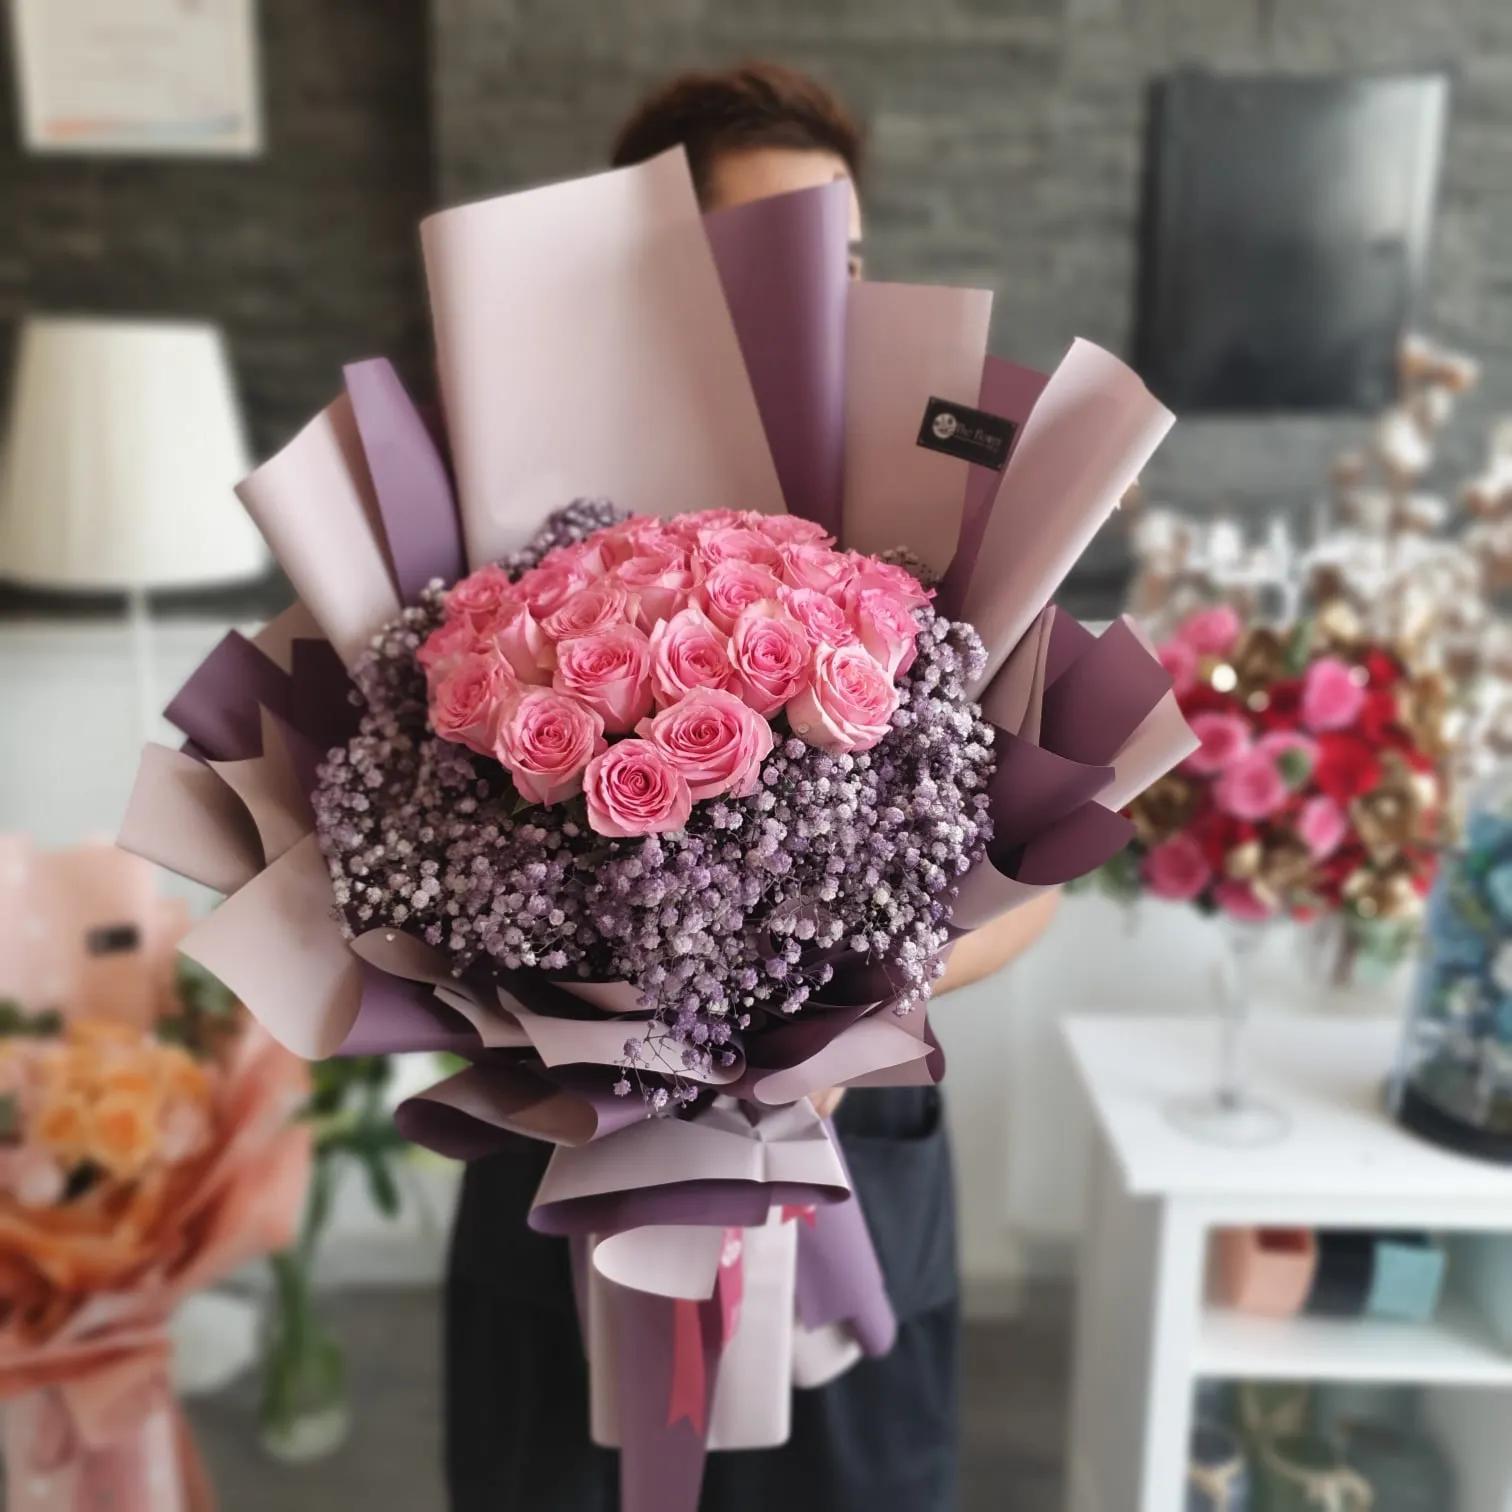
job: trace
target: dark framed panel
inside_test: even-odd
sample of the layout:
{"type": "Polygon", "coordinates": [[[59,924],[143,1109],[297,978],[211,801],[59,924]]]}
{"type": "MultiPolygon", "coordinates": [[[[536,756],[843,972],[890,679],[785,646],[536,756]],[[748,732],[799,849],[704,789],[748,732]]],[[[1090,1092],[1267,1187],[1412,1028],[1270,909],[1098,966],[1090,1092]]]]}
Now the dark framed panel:
{"type": "Polygon", "coordinates": [[[1425,276],[1450,89],[1445,75],[1239,77],[1189,73],[1156,82],[1150,90],[1136,328],[1137,361],[1142,373],[1166,403],[1184,410],[1374,410],[1394,393],[1396,347],[1418,301],[1425,276]]]}

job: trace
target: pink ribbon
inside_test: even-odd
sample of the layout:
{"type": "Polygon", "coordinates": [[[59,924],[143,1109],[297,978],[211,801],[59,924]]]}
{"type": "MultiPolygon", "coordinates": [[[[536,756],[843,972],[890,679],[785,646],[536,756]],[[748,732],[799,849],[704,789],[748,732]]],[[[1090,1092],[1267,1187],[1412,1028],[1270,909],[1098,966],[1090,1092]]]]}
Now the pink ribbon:
{"type": "Polygon", "coordinates": [[[711,1369],[738,1329],[744,1293],[743,1230],[726,1227],[713,1296],[705,1300],[677,1299],[673,1309],[673,1356],[667,1420],[669,1429],[686,1419],[701,1438],[707,1431],[711,1369]]]}

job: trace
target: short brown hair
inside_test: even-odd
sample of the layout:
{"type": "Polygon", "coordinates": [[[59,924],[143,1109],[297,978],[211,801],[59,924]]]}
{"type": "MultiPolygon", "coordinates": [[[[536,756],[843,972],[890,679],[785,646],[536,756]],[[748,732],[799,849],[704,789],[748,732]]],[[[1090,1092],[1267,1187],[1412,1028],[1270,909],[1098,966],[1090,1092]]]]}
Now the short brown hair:
{"type": "Polygon", "coordinates": [[[642,162],[680,144],[686,149],[699,199],[707,198],[714,159],[723,151],[767,147],[831,152],[843,160],[853,178],[860,179],[864,133],[852,115],[834,94],[809,75],[778,64],[754,60],[720,72],[686,72],[659,88],[636,109],[620,130],[610,160],[615,167],[642,162]]]}

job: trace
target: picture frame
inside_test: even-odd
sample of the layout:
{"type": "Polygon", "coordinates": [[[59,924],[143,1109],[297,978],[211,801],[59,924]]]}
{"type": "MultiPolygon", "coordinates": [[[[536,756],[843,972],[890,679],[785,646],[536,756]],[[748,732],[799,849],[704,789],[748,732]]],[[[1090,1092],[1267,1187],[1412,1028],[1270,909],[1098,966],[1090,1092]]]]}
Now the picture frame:
{"type": "Polygon", "coordinates": [[[11,0],[12,38],[22,145],[32,153],[150,157],[253,157],[263,149],[256,0],[11,0]]]}

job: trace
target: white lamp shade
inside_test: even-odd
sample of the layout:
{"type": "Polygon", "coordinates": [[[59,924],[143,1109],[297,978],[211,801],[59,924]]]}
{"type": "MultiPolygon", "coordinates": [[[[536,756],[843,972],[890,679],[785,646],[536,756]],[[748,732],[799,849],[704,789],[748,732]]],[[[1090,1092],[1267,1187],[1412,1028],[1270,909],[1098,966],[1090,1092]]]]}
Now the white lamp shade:
{"type": "Polygon", "coordinates": [[[109,590],[204,586],[244,580],[262,573],[269,559],[260,537],[231,491],[250,466],[227,355],[219,330],[204,324],[64,317],[32,317],[21,326],[7,444],[0,458],[0,577],[34,587],[109,590]]]}

